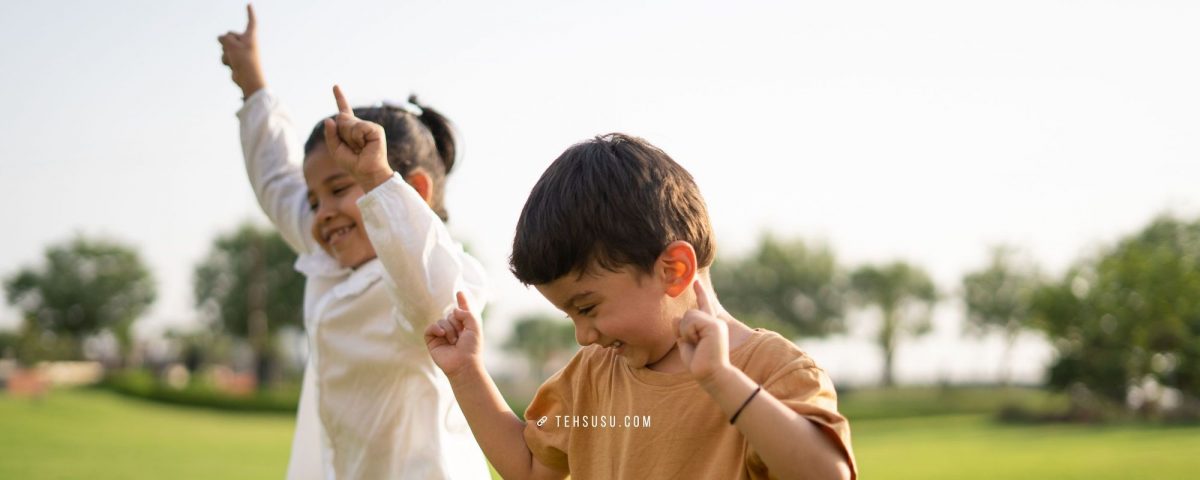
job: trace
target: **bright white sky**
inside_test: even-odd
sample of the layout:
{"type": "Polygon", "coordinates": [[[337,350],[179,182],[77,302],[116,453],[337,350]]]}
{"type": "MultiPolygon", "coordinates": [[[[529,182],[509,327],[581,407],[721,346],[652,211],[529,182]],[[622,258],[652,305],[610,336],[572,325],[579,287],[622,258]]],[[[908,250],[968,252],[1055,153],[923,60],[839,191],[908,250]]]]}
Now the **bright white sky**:
{"type": "MultiPolygon", "coordinates": [[[[710,206],[723,256],[744,252],[765,229],[829,241],[848,265],[901,258],[923,265],[952,294],[962,274],[983,264],[988,245],[1003,241],[1025,247],[1040,264],[1056,274],[1083,253],[1138,228],[1164,210],[1195,216],[1200,210],[1200,141],[1199,5],[1182,1],[1077,1],[979,2],[656,2],[404,2],[257,2],[267,79],[304,130],[335,108],[328,88],[339,82],[356,105],[418,92],[460,125],[465,154],[448,187],[451,228],[489,268],[497,297],[491,305],[488,331],[498,344],[514,315],[550,306],[514,280],[505,268],[515,223],[526,194],[548,163],[573,142],[608,131],[632,132],[658,144],[694,174],[710,206]]],[[[219,62],[218,34],[245,26],[242,2],[115,2],[28,2],[0,7],[0,105],[0,196],[8,228],[0,239],[0,276],[39,260],[43,247],[78,232],[109,235],[136,245],[160,281],[160,299],[138,328],[147,333],[195,322],[190,273],[217,234],[250,217],[264,222],[244,177],[235,116],[241,97],[219,62]]],[[[998,341],[959,341],[960,304],[950,299],[939,309],[935,334],[900,347],[901,380],[971,379],[994,374],[999,357],[998,341]]],[[[848,381],[875,378],[877,359],[865,319],[856,338],[802,343],[836,376],[848,381]]],[[[1018,372],[1033,379],[1049,353],[1032,335],[1019,348],[1018,372]]],[[[18,313],[0,308],[0,325],[15,325],[18,313]]]]}

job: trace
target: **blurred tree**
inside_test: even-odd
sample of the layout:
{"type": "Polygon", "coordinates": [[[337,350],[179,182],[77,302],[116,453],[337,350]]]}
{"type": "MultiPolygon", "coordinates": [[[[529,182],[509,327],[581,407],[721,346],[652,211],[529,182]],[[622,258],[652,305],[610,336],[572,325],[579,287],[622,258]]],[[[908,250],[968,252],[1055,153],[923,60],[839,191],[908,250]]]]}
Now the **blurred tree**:
{"type": "Polygon", "coordinates": [[[1181,405],[1196,408],[1200,403],[1200,221],[1187,222],[1161,215],[1142,230],[1089,258],[1084,258],[1068,271],[1061,281],[1038,288],[1033,304],[1037,325],[1051,337],[1057,354],[1049,370],[1049,385],[1059,388],[1080,386],[1116,404],[1130,404],[1152,413],[1165,398],[1165,392],[1173,391],[1182,396],[1181,405]]]}
{"type": "Polygon", "coordinates": [[[503,346],[507,350],[522,354],[527,359],[533,376],[540,381],[544,381],[548,376],[551,361],[573,354],[578,347],[573,324],[550,315],[534,314],[521,316],[515,322],[512,334],[503,346]]]}
{"type": "Polygon", "coordinates": [[[0,330],[0,359],[13,358],[16,356],[16,351],[20,343],[21,335],[16,331],[0,330]]]}
{"type": "Polygon", "coordinates": [[[800,240],[782,242],[767,233],[762,238],[757,248],[746,257],[715,261],[711,274],[713,283],[722,305],[736,317],[753,327],[762,327],[775,331],[788,338],[807,336],[819,337],[845,331],[844,312],[846,282],[832,250],[824,245],[809,245],[800,240]]]}
{"type": "Polygon", "coordinates": [[[229,364],[233,356],[233,338],[216,329],[204,329],[190,330],[170,329],[163,335],[179,349],[179,360],[189,372],[195,373],[209,365],[229,364]]]}
{"type": "Polygon", "coordinates": [[[967,332],[978,336],[993,330],[998,330],[1004,335],[1005,349],[1001,370],[1002,382],[1006,385],[1010,383],[1011,355],[1014,343],[1021,330],[1030,327],[1031,309],[1034,293],[1040,284],[1040,277],[1036,267],[1032,262],[1021,256],[1015,248],[1004,246],[997,246],[992,249],[989,265],[985,268],[965,275],[963,279],[963,295],[967,316],[967,332]]]}
{"type": "Polygon", "coordinates": [[[303,299],[304,277],[293,268],[297,256],[274,230],[259,227],[247,222],[232,232],[217,237],[209,254],[195,269],[194,288],[197,306],[208,313],[229,335],[247,340],[255,352],[256,373],[260,387],[265,387],[271,380],[273,369],[273,334],[280,326],[293,325],[303,328],[303,299]]]}
{"type": "Polygon", "coordinates": [[[112,240],[94,239],[79,235],[64,243],[50,246],[44,251],[44,265],[22,269],[4,281],[8,302],[24,312],[27,323],[25,336],[54,344],[52,351],[71,350],[71,358],[82,358],[82,340],[86,336],[108,330],[119,340],[122,353],[128,353],[132,343],[130,326],[154,301],[156,294],[155,282],[134,248],[112,240]],[[63,342],[71,343],[65,348],[63,342]]]}
{"type": "Polygon", "coordinates": [[[926,273],[920,268],[901,261],[882,266],[865,265],[855,270],[851,276],[852,297],[856,303],[864,307],[877,306],[881,314],[881,324],[877,339],[884,358],[882,382],[885,387],[894,385],[893,361],[897,342],[901,334],[923,335],[931,329],[931,312],[938,296],[935,286],[926,273]]]}
{"type": "Polygon", "coordinates": [[[72,361],[84,358],[85,354],[82,348],[83,340],[69,335],[61,334],[39,327],[33,322],[26,322],[15,335],[15,342],[11,348],[11,352],[20,363],[28,366],[32,366],[41,361],[72,361]]]}

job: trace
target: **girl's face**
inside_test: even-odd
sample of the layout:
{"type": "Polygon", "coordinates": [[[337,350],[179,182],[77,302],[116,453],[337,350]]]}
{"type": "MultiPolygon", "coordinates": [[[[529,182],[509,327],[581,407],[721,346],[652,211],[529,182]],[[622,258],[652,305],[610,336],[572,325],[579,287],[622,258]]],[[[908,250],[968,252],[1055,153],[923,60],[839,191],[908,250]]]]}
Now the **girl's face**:
{"type": "Polygon", "coordinates": [[[335,163],[327,148],[321,145],[308,154],[304,163],[303,172],[308,188],[308,203],[314,214],[311,234],[321,247],[344,267],[355,268],[376,257],[375,251],[367,236],[360,211],[355,201],[365,194],[355,181],[335,163]]]}

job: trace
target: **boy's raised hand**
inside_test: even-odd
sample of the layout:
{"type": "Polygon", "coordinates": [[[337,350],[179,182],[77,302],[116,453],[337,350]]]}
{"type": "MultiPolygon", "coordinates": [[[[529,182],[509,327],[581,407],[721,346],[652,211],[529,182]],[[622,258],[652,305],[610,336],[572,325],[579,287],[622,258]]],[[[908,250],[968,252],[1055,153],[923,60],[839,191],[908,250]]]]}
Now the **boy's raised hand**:
{"type": "Polygon", "coordinates": [[[481,365],[482,332],[478,321],[470,310],[465,295],[459,291],[456,297],[458,306],[441,319],[429,325],[424,332],[425,342],[432,358],[448,377],[453,377],[465,368],[473,365],[481,365]]]}
{"type": "Polygon", "coordinates": [[[244,98],[249,98],[252,94],[265,87],[265,82],[258,54],[256,32],[256,18],[252,5],[247,4],[248,21],[244,32],[240,33],[230,31],[218,37],[222,47],[222,63],[230,67],[233,81],[242,89],[244,98]]]}
{"type": "Polygon", "coordinates": [[[339,87],[335,85],[333,91],[339,112],[333,118],[324,120],[324,129],[326,145],[335,162],[340,167],[349,173],[362,188],[364,192],[368,192],[391,178],[393,171],[387,161],[385,132],[380,125],[356,118],[352,110],[339,87]]]}
{"type": "Polygon", "coordinates": [[[729,358],[729,341],[728,327],[724,321],[718,318],[706,290],[698,279],[693,286],[697,301],[697,308],[689,310],[677,321],[676,330],[678,336],[677,343],[684,363],[697,381],[704,383],[712,379],[715,374],[726,368],[731,366],[729,358]]]}

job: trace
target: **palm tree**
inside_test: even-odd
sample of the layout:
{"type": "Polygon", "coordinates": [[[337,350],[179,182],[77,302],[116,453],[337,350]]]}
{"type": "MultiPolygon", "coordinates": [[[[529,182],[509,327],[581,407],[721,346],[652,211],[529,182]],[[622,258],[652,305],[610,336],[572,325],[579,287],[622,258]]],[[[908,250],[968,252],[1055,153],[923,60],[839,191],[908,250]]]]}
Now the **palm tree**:
{"type": "Polygon", "coordinates": [[[723,305],[735,316],[753,327],[762,327],[775,331],[788,338],[804,337],[821,337],[845,331],[843,316],[846,290],[846,278],[831,247],[818,242],[806,242],[802,239],[778,240],[769,233],[762,237],[756,250],[740,258],[718,259],[714,265],[712,276],[714,288],[719,294],[723,305]]]}
{"type": "Polygon", "coordinates": [[[990,264],[984,269],[963,276],[963,296],[966,309],[968,331],[977,335],[995,329],[1002,330],[1006,342],[1001,376],[1003,384],[1008,385],[1010,381],[1011,352],[1017,336],[1028,325],[1031,314],[1032,298],[1040,283],[1038,271],[1033,264],[1019,255],[1016,249],[1004,246],[997,246],[992,249],[990,264]]]}
{"type": "Polygon", "coordinates": [[[864,265],[851,274],[851,286],[855,302],[864,307],[877,306],[880,310],[882,321],[877,340],[883,352],[884,360],[882,383],[885,387],[894,385],[893,364],[896,345],[901,334],[922,335],[931,329],[930,314],[938,296],[937,291],[929,277],[921,268],[899,261],[882,266],[864,265]]]}

